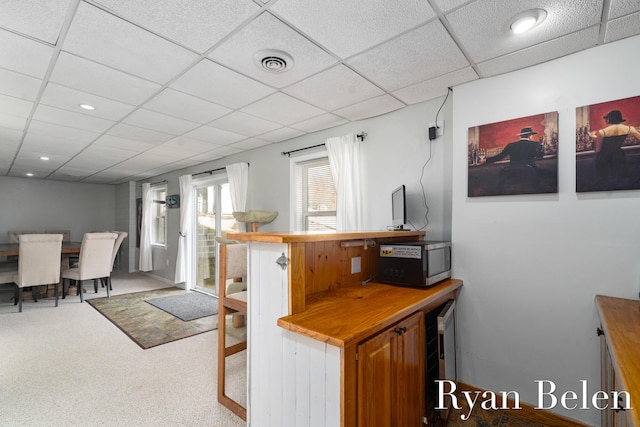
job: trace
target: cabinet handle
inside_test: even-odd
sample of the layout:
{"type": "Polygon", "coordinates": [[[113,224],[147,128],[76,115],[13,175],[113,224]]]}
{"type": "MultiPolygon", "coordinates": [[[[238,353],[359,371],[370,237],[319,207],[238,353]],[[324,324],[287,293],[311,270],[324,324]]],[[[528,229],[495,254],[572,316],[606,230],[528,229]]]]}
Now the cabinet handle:
{"type": "Polygon", "coordinates": [[[400,327],[396,329],[393,331],[399,335],[403,335],[401,334],[406,333],[407,328],[405,327],[400,327]]]}
{"type": "Polygon", "coordinates": [[[597,330],[597,336],[601,336],[606,334],[605,333],[602,329],[598,327],[597,330]]]}

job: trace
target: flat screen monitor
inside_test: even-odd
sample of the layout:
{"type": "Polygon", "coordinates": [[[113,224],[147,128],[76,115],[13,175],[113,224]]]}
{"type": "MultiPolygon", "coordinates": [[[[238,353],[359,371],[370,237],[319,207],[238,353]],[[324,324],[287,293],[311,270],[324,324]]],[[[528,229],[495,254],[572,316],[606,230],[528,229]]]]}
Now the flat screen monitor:
{"type": "Polygon", "coordinates": [[[406,212],[405,189],[405,185],[401,185],[392,192],[392,224],[394,229],[398,230],[402,230],[406,221],[406,212]]]}

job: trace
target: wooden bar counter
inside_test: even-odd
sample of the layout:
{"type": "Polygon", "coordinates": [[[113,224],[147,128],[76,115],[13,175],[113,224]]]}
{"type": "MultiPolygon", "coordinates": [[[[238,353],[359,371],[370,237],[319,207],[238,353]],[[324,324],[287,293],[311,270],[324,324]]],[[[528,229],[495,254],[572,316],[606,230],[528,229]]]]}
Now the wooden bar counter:
{"type": "Polygon", "coordinates": [[[602,362],[602,391],[627,391],[631,399],[631,409],[624,411],[607,410],[603,411],[602,426],[633,426],[640,427],[640,301],[606,296],[598,295],[596,301],[601,323],[603,335],[602,362]]]}
{"type": "MultiPolygon", "coordinates": [[[[380,243],[422,241],[425,233],[420,231],[371,231],[342,233],[275,232],[236,233],[227,235],[228,239],[248,242],[248,353],[247,362],[249,383],[248,388],[247,420],[249,425],[288,427],[318,425],[351,427],[370,424],[366,417],[391,419],[411,413],[411,423],[399,419],[387,425],[421,425],[420,404],[408,404],[404,408],[380,406],[364,395],[363,390],[377,390],[376,395],[389,401],[397,401],[393,393],[425,387],[422,372],[424,345],[424,313],[455,298],[462,284],[460,280],[447,280],[427,289],[405,288],[376,283],[380,243]],[[365,377],[359,370],[376,365],[377,354],[414,354],[412,363],[399,362],[405,371],[396,376],[396,367],[389,365],[388,375],[375,380],[376,386],[372,387],[358,380],[365,377]],[[353,272],[354,257],[361,268],[353,272]],[[382,345],[380,353],[371,347],[378,344],[382,345]],[[405,350],[392,350],[399,345],[405,350]]],[[[376,368],[370,372],[377,377],[376,368]]],[[[385,364],[391,359],[383,358],[385,364]]]]}
{"type": "Polygon", "coordinates": [[[344,288],[327,291],[313,295],[307,303],[307,310],[301,313],[284,317],[278,320],[278,325],[286,329],[338,347],[344,347],[358,342],[392,325],[427,306],[436,306],[450,299],[455,299],[457,290],[462,286],[462,280],[446,280],[427,289],[416,289],[380,284],[372,281],[365,286],[344,288]]]}

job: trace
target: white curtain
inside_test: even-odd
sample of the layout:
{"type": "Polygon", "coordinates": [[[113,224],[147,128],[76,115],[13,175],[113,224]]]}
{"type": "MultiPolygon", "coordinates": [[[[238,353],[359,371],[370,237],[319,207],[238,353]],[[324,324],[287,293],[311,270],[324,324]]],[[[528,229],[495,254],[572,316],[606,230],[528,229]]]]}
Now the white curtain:
{"type": "Polygon", "coordinates": [[[179,176],[180,192],[180,226],[177,257],[176,264],[175,283],[185,283],[185,288],[189,289],[193,287],[193,283],[188,280],[190,268],[193,258],[193,242],[192,238],[193,222],[193,208],[192,197],[193,193],[192,180],[192,174],[179,176]]]}
{"type": "MultiPolygon", "coordinates": [[[[238,163],[226,166],[226,170],[229,182],[232,207],[234,212],[246,212],[246,204],[248,188],[248,171],[249,165],[246,163],[238,163]]],[[[238,231],[242,232],[246,230],[246,224],[244,223],[238,222],[238,231]]]]}
{"type": "Polygon", "coordinates": [[[351,133],[342,137],[328,138],[325,143],[337,193],[336,222],[336,228],[338,232],[353,231],[362,231],[362,201],[360,179],[360,142],[357,138],[355,133],[351,133]]]}
{"type": "Polygon", "coordinates": [[[142,271],[150,271],[153,269],[152,254],[152,240],[151,236],[152,218],[153,196],[150,183],[144,183],[142,186],[142,218],[141,225],[140,250],[139,269],[142,271]]]}

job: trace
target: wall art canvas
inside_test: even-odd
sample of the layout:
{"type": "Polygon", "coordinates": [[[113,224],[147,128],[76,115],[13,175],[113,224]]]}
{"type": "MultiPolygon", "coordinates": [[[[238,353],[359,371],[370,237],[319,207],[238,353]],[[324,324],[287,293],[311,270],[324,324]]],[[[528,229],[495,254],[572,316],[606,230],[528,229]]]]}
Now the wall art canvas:
{"type": "Polygon", "coordinates": [[[549,112],[541,114],[472,127],[468,131],[468,197],[525,194],[556,193],[558,189],[558,112],[549,112]]]}
{"type": "Polygon", "coordinates": [[[585,192],[640,189],[640,96],[579,107],[576,110],[576,192],[585,192]]]}

